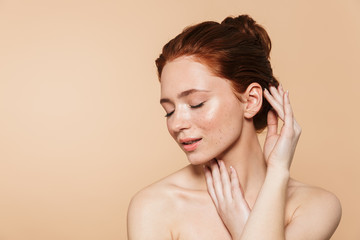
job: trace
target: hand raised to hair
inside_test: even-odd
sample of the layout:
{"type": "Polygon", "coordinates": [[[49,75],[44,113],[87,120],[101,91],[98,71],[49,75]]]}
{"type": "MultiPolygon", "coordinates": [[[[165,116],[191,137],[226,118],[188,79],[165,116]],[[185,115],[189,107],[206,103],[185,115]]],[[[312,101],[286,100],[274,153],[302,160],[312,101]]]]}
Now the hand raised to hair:
{"type": "Polygon", "coordinates": [[[288,91],[285,92],[280,84],[278,88],[271,86],[269,91],[265,89],[264,96],[274,109],[269,111],[267,120],[268,124],[268,129],[263,151],[268,167],[279,167],[288,170],[290,169],[291,164],[297,143],[301,133],[301,128],[296,121],[293,115],[293,112],[290,104],[288,91]],[[278,131],[278,116],[284,123],[279,134],[278,131]]]}
{"type": "MultiPolygon", "coordinates": [[[[271,94],[265,90],[264,95],[270,104],[273,106],[274,110],[269,111],[268,118],[268,130],[264,146],[264,154],[268,167],[274,167],[282,169],[289,170],[296,146],[301,133],[301,129],[294,118],[289,100],[288,93],[285,94],[281,86],[277,89],[271,86],[270,90],[271,94]],[[284,123],[281,129],[280,133],[278,133],[278,116],[284,123]]],[[[251,211],[244,197],[235,169],[230,170],[230,177],[223,161],[219,160],[212,160],[209,167],[204,168],[208,191],[222,220],[227,228],[233,239],[239,239],[241,235],[251,211]]]]}
{"type": "Polygon", "coordinates": [[[250,209],[244,197],[238,178],[237,174],[234,168],[230,167],[230,177],[223,161],[221,160],[211,160],[209,166],[204,166],[205,175],[208,191],[213,201],[218,213],[233,239],[238,239],[241,235],[250,213],[250,209]]]}

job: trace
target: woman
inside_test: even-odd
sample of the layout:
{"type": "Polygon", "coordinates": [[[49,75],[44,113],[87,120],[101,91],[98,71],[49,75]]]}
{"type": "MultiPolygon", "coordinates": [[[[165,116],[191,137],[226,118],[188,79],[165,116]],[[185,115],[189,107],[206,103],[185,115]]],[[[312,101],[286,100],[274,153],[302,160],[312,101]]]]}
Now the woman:
{"type": "Polygon", "coordinates": [[[229,17],[219,24],[215,22],[204,22],[186,29],[164,46],[162,53],[156,61],[161,87],[161,104],[166,112],[168,131],[185,153],[190,164],[182,169],[140,191],[131,201],[128,214],[128,235],[130,240],[145,239],[271,239],[330,239],[341,218],[341,207],[337,198],[332,194],[322,189],[306,185],[289,177],[289,170],[301,129],[294,118],[289,100],[289,93],[285,92],[273,75],[269,59],[271,43],[266,31],[246,14],[235,18],[229,17]],[[256,134],[268,126],[264,149],[260,145],[256,134]],[[284,122],[278,134],[278,117],[284,122]]]}

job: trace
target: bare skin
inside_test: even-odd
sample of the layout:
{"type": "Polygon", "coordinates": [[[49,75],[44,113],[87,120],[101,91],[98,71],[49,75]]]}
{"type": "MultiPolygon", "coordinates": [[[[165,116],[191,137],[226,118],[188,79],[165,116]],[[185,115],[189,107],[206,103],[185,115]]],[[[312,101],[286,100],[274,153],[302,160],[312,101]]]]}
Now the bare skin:
{"type": "Polygon", "coordinates": [[[263,92],[259,85],[251,84],[242,96],[233,97],[232,89],[226,80],[213,76],[204,65],[197,63],[190,58],[180,58],[164,66],[162,78],[162,104],[168,116],[167,124],[170,133],[184,150],[191,164],[171,175],[147,187],[134,196],[129,207],[128,218],[128,235],[130,240],[145,239],[301,239],[329,239],[340,221],[341,209],[338,199],[332,194],[322,189],[306,185],[289,178],[289,170],[301,130],[294,118],[288,96],[281,88],[270,88],[271,93],[263,92]],[[268,133],[263,152],[260,146],[251,118],[260,110],[263,95],[277,112],[270,112],[268,118],[268,133]],[[197,148],[189,150],[181,141],[189,137],[201,140],[197,148]],[[184,96],[183,92],[194,88],[206,90],[184,96]],[[278,134],[276,114],[285,123],[278,134]],[[202,170],[205,164],[209,169],[202,170]]]}
{"type": "MultiPolygon", "coordinates": [[[[216,239],[233,239],[223,223],[209,194],[208,193],[202,172],[202,167],[198,167],[189,165],[184,168],[165,178],[145,188],[134,197],[132,204],[137,211],[141,211],[149,218],[145,221],[136,222],[134,228],[143,230],[135,233],[131,239],[216,239]],[[143,236],[153,233],[155,238],[147,238],[143,236]],[[154,224],[155,222],[160,224],[160,226],[154,224]],[[139,234],[138,238],[135,237],[139,234]]],[[[331,193],[319,188],[312,187],[291,179],[289,182],[287,194],[287,201],[285,211],[285,220],[286,224],[290,223],[298,207],[305,202],[317,197],[318,196],[326,199],[330,199],[334,197],[331,193]]]]}

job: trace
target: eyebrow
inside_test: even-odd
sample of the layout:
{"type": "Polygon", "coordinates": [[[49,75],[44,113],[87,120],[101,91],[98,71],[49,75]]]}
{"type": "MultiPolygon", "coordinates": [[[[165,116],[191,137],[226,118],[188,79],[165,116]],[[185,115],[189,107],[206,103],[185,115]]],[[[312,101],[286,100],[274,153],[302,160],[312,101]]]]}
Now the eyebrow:
{"type": "MultiPolygon", "coordinates": [[[[195,89],[190,89],[185,91],[184,91],[180,93],[179,93],[177,97],[179,98],[183,98],[183,97],[187,96],[196,92],[211,92],[207,90],[195,89]]],[[[167,102],[171,102],[170,99],[166,98],[162,98],[160,101],[160,104],[167,102]]]]}

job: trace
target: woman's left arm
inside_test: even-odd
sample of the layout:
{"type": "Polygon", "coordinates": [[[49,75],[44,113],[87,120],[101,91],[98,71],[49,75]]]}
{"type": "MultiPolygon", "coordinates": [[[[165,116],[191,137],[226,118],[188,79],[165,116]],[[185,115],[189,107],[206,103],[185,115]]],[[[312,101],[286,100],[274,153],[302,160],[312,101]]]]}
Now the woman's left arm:
{"type": "Polygon", "coordinates": [[[331,194],[324,191],[315,191],[316,193],[310,195],[296,211],[296,213],[289,224],[285,224],[285,209],[290,167],[298,140],[301,133],[301,129],[294,118],[289,99],[288,92],[285,93],[281,87],[277,89],[273,87],[270,88],[271,94],[265,89],[264,95],[275,110],[279,118],[283,120],[284,124],[279,134],[277,129],[278,123],[277,117],[274,112],[270,111],[268,117],[268,131],[264,147],[264,155],[268,166],[265,180],[252,210],[248,208],[246,201],[242,193],[235,170],[231,169],[230,178],[224,164],[220,159],[217,164],[213,162],[211,165],[211,171],[206,168],[205,173],[209,193],[215,204],[221,218],[228,229],[234,240],[255,239],[267,239],[271,240],[290,239],[329,239],[337,227],[341,214],[341,207],[336,197],[331,194]],[[315,195],[320,195],[323,197],[319,198],[315,195]],[[230,191],[232,194],[225,194],[230,191]],[[330,207],[331,211],[327,211],[330,207]]]}

